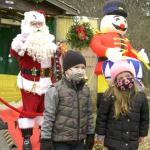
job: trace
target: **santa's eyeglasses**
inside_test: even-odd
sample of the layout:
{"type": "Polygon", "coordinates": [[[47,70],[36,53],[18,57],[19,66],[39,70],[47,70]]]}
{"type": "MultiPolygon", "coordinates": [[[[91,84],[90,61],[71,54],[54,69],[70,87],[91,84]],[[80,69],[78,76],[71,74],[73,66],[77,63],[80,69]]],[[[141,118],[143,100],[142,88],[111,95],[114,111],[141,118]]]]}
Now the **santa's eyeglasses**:
{"type": "Polygon", "coordinates": [[[35,27],[39,27],[43,26],[43,22],[31,22],[30,25],[35,27]]]}

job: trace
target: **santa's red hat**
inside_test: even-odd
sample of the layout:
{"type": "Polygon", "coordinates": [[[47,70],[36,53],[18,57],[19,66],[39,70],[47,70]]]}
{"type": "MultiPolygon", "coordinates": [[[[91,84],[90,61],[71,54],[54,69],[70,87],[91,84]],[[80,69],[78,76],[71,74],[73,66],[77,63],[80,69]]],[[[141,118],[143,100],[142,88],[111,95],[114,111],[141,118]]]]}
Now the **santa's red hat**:
{"type": "Polygon", "coordinates": [[[46,14],[44,10],[40,9],[35,11],[38,11],[36,12],[43,14],[46,19],[46,14]]]}

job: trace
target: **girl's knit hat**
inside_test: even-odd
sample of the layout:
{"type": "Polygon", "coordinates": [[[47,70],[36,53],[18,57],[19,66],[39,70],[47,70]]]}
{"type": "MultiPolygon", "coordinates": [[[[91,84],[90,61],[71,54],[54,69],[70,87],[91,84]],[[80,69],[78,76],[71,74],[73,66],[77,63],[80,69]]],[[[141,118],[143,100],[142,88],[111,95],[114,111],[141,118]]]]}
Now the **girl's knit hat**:
{"type": "Polygon", "coordinates": [[[120,60],[122,61],[115,62],[111,68],[110,72],[111,78],[111,80],[113,83],[116,78],[118,74],[119,75],[121,73],[126,71],[132,73],[135,78],[135,70],[133,65],[128,63],[126,60],[120,60]]]}

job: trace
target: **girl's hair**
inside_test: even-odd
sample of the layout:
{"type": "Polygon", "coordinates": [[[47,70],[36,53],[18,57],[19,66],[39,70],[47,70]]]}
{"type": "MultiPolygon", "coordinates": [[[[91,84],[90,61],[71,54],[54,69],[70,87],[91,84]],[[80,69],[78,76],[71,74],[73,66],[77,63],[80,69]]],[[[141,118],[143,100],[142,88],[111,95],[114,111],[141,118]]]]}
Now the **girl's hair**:
{"type": "Polygon", "coordinates": [[[134,86],[128,91],[121,91],[114,85],[115,86],[110,86],[108,90],[105,92],[106,100],[109,99],[107,98],[113,95],[115,97],[114,106],[114,116],[117,120],[122,114],[126,115],[128,114],[130,110],[129,109],[131,105],[132,100],[133,100],[137,93],[137,86],[138,86],[134,80],[134,86]]]}

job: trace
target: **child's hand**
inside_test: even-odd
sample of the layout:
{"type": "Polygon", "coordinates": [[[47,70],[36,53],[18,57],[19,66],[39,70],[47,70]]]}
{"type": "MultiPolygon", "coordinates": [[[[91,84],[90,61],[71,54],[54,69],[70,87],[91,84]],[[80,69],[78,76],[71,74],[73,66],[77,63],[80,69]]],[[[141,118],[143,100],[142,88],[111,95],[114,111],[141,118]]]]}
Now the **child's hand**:
{"type": "Polygon", "coordinates": [[[104,137],[106,136],[96,135],[95,137],[95,141],[97,141],[97,143],[103,144],[104,142],[104,137]]]}
{"type": "Polygon", "coordinates": [[[139,137],[139,143],[142,144],[144,143],[144,137],[139,137]]]}
{"type": "Polygon", "coordinates": [[[97,135],[96,133],[95,138],[95,147],[94,145],[95,149],[95,150],[99,150],[103,149],[104,137],[106,136],[101,135],[97,135]]]}

